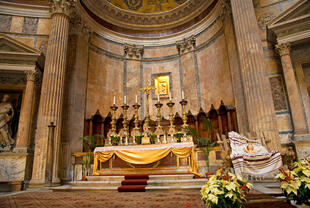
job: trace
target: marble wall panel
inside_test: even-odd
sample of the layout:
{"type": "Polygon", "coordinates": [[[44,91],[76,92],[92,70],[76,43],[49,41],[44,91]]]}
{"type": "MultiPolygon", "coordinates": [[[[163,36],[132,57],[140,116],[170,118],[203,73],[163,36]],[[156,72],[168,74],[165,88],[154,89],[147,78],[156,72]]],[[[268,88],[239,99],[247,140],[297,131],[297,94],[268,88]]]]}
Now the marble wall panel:
{"type": "Polygon", "coordinates": [[[37,33],[37,34],[44,35],[48,35],[50,32],[51,23],[51,19],[43,18],[39,18],[38,22],[37,33]]]}
{"type": "MultiPolygon", "coordinates": [[[[170,72],[172,76],[172,80],[170,82],[172,85],[172,99],[174,103],[175,101],[174,112],[182,113],[181,112],[181,104],[180,106],[179,102],[181,99],[180,77],[179,70],[179,64],[177,59],[165,62],[148,62],[150,63],[145,62],[143,65],[143,85],[144,87],[147,80],[151,81],[151,78],[152,74],[164,73],[168,73],[170,72]]],[[[150,111],[151,119],[154,120],[156,119],[156,110],[155,103],[157,102],[157,98],[152,98],[150,101],[150,111]]],[[[163,103],[164,104],[162,108],[162,114],[167,120],[168,118],[169,110],[167,105],[165,104],[170,101],[168,100],[170,99],[161,99],[161,103],[163,103]]],[[[185,97],[190,95],[185,93],[185,97]]],[[[144,99],[145,101],[145,96],[144,99]]]]}
{"type": "Polygon", "coordinates": [[[281,113],[283,114],[278,114],[276,115],[277,121],[277,125],[280,132],[288,132],[293,130],[293,128],[291,122],[291,118],[289,114],[290,113],[281,113]]]}
{"type": "Polygon", "coordinates": [[[35,39],[34,37],[12,37],[15,39],[18,41],[19,41],[31,47],[35,47],[34,43],[35,39]]]}
{"type": "Polygon", "coordinates": [[[35,34],[37,33],[38,23],[39,18],[29,17],[24,17],[23,32],[24,33],[31,34],[35,34]]]}
{"type": "Polygon", "coordinates": [[[216,21],[207,31],[205,31],[199,35],[196,39],[196,45],[198,46],[206,41],[212,37],[223,27],[222,22],[222,21],[218,20],[220,21],[216,21]]]}
{"type": "Polygon", "coordinates": [[[127,66],[126,68],[127,74],[126,72],[127,78],[126,83],[126,87],[127,103],[130,107],[128,111],[128,116],[129,120],[134,114],[134,110],[132,106],[135,102],[135,98],[137,94],[138,99],[138,103],[140,103],[141,99],[140,83],[141,79],[140,74],[140,67],[141,61],[127,60],[126,65],[127,66]]]}
{"type": "Polygon", "coordinates": [[[23,181],[25,176],[26,159],[26,155],[17,154],[11,153],[0,153],[0,182],[17,181],[23,181]]]}
{"type": "MultiPolygon", "coordinates": [[[[198,95],[197,89],[198,85],[198,80],[196,80],[195,56],[193,52],[182,55],[180,58],[181,59],[182,75],[183,85],[184,95],[185,97],[188,101],[187,107],[190,109],[193,114],[197,114],[199,112],[198,95]]],[[[199,68],[199,63],[197,67],[199,68]]]]}
{"type": "Polygon", "coordinates": [[[0,32],[9,32],[11,27],[12,17],[13,16],[0,14],[0,32]]]}
{"type": "Polygon", "coordinates": [[[177,49],[175,45],[168,47],[162,47],[150,48],[146,48],[144,49],[144,53],[143,57],[146,58],[148,58],[161,57],[174,55],[178,53],[177,49]]]}
{"type": "MultiPolygon", "coordinates": [[[[116,98],[116,105],[120,106],[123,102],[123,61],[119,59],[110,58],[102,54],[99,54],[90,49],[89,58],[89,62],[87,91],[86,114],[86,118],[90,118],[91,115],[95,114],[96,111],[99,110],[103,116],[106,116],[109,111],[110,113],[110,107],[113,102],[113,96],[117,97],[116,98]]],[[[117,111],[117,116],[121,115],[120,114],[120,110],[117,111]]]]}
{"type": "MultiPolygon", "coordinates": [[[[91,37],[91,43],[102,49],[114,54],[117,54],[123,56],[124,54],[124,48],[123,43],[116,43],[108,40],[96,34],[93,34],[91,37]]],[[[137,45],[139,44],[138,42],[137,45]]]]}
{"type": "Polygon", "coordinates": [[[12,18],[11,29],[10,27],[10,32],[17,33],[21,33],[23,28],[24,21],[24,17],[17,16],[13,16],[12,18]]]}
{"type": "Polygon", "coordinates": [[[205,111],[209,109],[211,104],[218,106],[221,100],[223,100],[225,104],[234,105],[234,98],[231,81],[229,66],[227,56],[225,41],[225,37],[221,36],[214,44],[200,51],[197,56],[198,56],[199,75],[200,81],[201,91],[202,107],[205,111]]]}

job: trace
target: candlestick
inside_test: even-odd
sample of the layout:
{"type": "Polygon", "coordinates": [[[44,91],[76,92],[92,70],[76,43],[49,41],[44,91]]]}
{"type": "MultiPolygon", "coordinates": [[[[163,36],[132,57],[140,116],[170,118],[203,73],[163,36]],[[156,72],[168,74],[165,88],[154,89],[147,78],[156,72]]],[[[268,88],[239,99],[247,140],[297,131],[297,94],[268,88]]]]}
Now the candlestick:
{"type": "Polygon", "coordinates": [[[126,104],[126,94],[124,97],[124,104],[126,104]]]}
{"type": "Polygon", "coordinates": [[[133,143],[136,144],[136,140],[135,137],[136,135],[140,135],[140,130],[138,126],[139,124],[139,119],[138,121],[139,117],[138,112],[140,105],[136,102],[133,106],[135,110],[135,118],[134,122],[135,126],[133,131],[132,133],[133,139],[133,143]]]}
{"type": "Polygon", "coordinates": [[[164,134],[164,132],[160,122],[161,122],[161,107],[164,105],[158,101],[155,105],[157,109],[157,116],[156,114],[157,120],[157,126],[155,131],[155,135],[156,134],[159,136],[164,134]]]}
{"type": "MultiPolygon", "coordinates": [[[[118,108],[114,103],[111,107],[110,105],[110,107],[112,111],[112,115],[111,128],[111,134],[116,134],[116,112],[118,108]]],[[[109,135],[108,140],[108,145],[111,145],[111,138],[109,135]]]]}
{"type": "Polygon", "coordinates": [[[113,105],[115,105],[115,95],[113,98],[113,105]]]}
{"type": "Polygon", "coordinates": [[[171,92],[169,92],[169,100],[171,101],[172,100],[171,97],[171,92]]]}
{"type": "MultiPolygon", "coordinates": [[[[127,116],[127,111],[129,107],[128,105],[124,104],[125,105],[121,106],[123,110],[123,116],[124,114],[123,123],[123,127],[122,132],[125,137],[126,137],[125,144],[126,145],[128,145],[128,138],[127,140],[129,133],[128,123],[127,116]]],[[[125,97],[126,99],[126,96],[125,97]]]]}
{"type": "Polygon", "coordinates": [[[174,119],[173,107],[175,103],[174,103],[170,100],[167,104],[170,110],[169,117],[170,126],[168,131],[168,135],[169,133],[173,138],[173,136],[175,132],[175,127],[173,123],[174,119]]]}
{"type": "Polygon", "coordinates": [[[182,89],[181,96],[182,101],[184,98],[184,91],[182,89]]]}
{"type": "Polygon", "coordinates": [[[184,134],[185,135],[186,135],[188,126],[187,123],[187,119],[186,110],[185,108],[188,102],[184,99],[183,98],[180,102],[180,103],[182,106],[182,119],[183,121],[182,130],[184,134]]]}
{"type": "Polygon", "coordinates": [[[157,101],[160,102],[160,98],[158,93],[157,96],[157,101]]]}
{"type": "Polygon", "coordinates": [[[136,94],[135,101],[137,104],[138,102],[138,96],[136,94]]]}

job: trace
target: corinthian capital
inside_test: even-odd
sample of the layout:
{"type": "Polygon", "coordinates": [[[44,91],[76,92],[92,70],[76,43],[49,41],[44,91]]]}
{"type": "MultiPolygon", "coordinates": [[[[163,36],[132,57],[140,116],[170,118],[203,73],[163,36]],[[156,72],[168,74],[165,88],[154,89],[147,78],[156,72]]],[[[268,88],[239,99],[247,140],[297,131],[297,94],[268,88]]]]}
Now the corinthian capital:
{"type": "Polygon", "coordinates": [[[27,81],[40,82],[41,77],[41,73],[39,69],[35,69],[37,70],[26,70],[25,72],[27,81]]]}
{"type": "Polygon", "coordinates": [[[290,44],[288,43],[282,43],[284,44],[280,44],[276,45],[276,49],[278,53],[280,56],[289,55],[290,53],[290,44]]]}
{"type": "Polygon", "coordinates": [[[185,53],[183,52],[189,51],[193,49],[194,49],[195,43],[196,43],[196,39],[193,35],[188,38],[184,38],[183,40],[179,41],[176,42],[176,46],[178,50],[181,53],[185,53]]]}
{"type": "Polygon", "coordinates": [[[68,16],[69,16],[70,10],[71,8],[75,6],[75,4],[76,0],[49,0],[49,1],[51,8],[51,12],[52,14],[59,13],[64,14],[68,16]]]}
{"type": "Polygon", "coordinates": [[[136,58],[140,58],[142,57],[144,52],[144,48],[143,46],[133,45],[125,44],[124,49],[124,53],[125,53],[127,57],[131,58],[136,57],[136,58]]]}

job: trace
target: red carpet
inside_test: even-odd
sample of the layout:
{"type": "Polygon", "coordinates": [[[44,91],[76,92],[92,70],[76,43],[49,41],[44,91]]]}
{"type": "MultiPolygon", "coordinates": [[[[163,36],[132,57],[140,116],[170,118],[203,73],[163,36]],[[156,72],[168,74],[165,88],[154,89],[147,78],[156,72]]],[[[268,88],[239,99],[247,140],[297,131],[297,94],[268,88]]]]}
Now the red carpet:
{"type": "Polygon", "coordinates": [[[130,175],[125,175],[125,180],[122,181],[120,187],[118,187],[118,191],[121,192],[144,192],[147,184],[147,181],[149,178],[148,174],[128,174],[130,175]]]}

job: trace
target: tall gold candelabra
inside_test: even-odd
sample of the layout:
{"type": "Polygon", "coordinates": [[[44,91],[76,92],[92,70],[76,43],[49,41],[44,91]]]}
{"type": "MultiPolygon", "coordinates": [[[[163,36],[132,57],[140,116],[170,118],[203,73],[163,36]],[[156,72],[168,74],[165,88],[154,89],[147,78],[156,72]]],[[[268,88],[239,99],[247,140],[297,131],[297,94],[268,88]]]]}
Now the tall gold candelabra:
{"type": "Polygon", "coordinates": [[[123,104],[125,105],[121,106],[123,110],[124,119],[123,120],[123,131],[125,138],[125,145],[128,145],[129,127],[128,129],[127,111],[129,107],[127,104],[123,104]]]}
{"type": "MultiPolygon", "coordinates": [[[[110,109],[112,110],[112,114],[111,129],[111,134],[116,134],[116,112],[118,108],[114,103],[111,107],[110,105],[110,109]]],[[[109,137],[108,140],[108,145],[111,145],[111,137],[109,137]]]]}
{"type": "Polygon", "coordinates": [[[186,110],[185,108],[188,102],[184,99],[183,98],[180,102],[180,103],[182,106],[182,118],[183,122],[182,129],[183,133],[186,134],[187,126],[188,128],[187,119],[186,110]]]}
{"type": "MultiPolygon", "coordinates": [[[[163,106],[162,102],[161,104],[159,100],[155,105],[157,109],[157,126],[155,132],[155,134],[159,136],[164,134],[164,132],[160,122],[161,122],[161,107],[163,106]]],[[[159,138],[158,141],[159,143],[159,138]]]]}
{"type": "Polygon", "coordinates": [[[173,138],[173,136],[175,132],[175,127],[173,123],[174,119],[173,107],[175,103],[174,103],[170,100],[167,104],[169,108],[170,111],[169,116],[170,128],[169,126],[168,135],[169,133],[172,138],[173,138]]]}
{"type": "Polygon", "coordinates": [[[138,120],[139,118],[138,111],[140,107],[141,106],[137,103],[136,102],[133,106],[135,110],[135,118],[134,123],[135,125],[132,137],[133,137],[133,143],[136,144],[135,136],[140,134],[140,130],[138,126],[139,124],[139,120],[138,120]]]}

